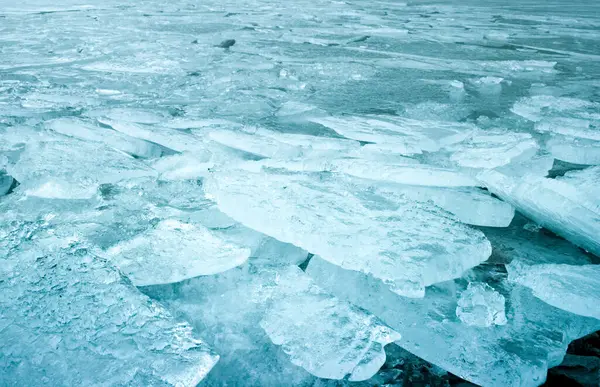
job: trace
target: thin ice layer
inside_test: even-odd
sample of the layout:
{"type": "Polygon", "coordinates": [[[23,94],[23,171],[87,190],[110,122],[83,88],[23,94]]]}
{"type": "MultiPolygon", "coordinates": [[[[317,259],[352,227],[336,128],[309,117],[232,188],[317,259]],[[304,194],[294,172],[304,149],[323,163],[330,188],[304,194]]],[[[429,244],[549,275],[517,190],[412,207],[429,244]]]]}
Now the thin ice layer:
{"type": "Polygon", "coordinates": [[[478,178],[494,193],[517,208],[522,213],[539,224],[551,230],[577,245],[595,254],[600,256],[600,205],[598,193],[600,189],[600,167],[591,167],[585,170],[568,172],[565,176],[553,179],[531,176],[527,176],[519,178],[511,177],[495,171],[486,171],[479,174],[478,178]]]}
{"type": "Polygon", "coordinates": [[[28,195],[49,198],[72,199],[83,199],[92,197],[101,183],[113,183],[130,178],[152,176],[156,174],[153,170],[126,154],[103,145],[73,139],[67,141],[54,141],[34,143],[29,143],[15,165],[10,165],[7,169],[8,173],[19,181],[28,195]]]}
{"type": "Polygon", "coordinates": [[[600,319],[600,265],[583,265],[551,264],[529,265],[514,260],[507,268],[509,275],[509,280],[532,289],[534,295],[548,304],[575,314],[600,319]]]}
{"type": "Polygon", "coordinates": [[[203,342],[195,338],[190,325],[177,321],[160,305],[142,294],[110,264],[69,240],[37,239],[36,244],[24,241],[19,245],[20,235],[28,230],[31,237],[33,225],[21,221],[16,228],[0,231],[1,243],[12,251],[9,259],[2,259],[0,270],[3,280],[0,284],[0,369],[0,385],[42,385],[49,382],[67,385],[168,385],[193,387],[206,376],[218,359],[203,342]]]}
{"type": "MultiPolygon", "coordinates": [[[[307,272],[319,286],[341,298],[368,310],[402,335],[402,339],[396,343],[416,355],[460,377],[478,385],[487,386],[535,387],[544,383],[548,368],[560,364],[570,341],[600,329],[600,320],[576,315],[553,307],[536,298],[529,289],[507,282],[502,267],[486,266],[477,268],[467,273],[466,278],[438,284],[427,288],[425,297],[421,299],[406,298],[392,292],[382,282],[353,271],[343,269],[316,256],[310,260],[307,272]],[[465,324],[455,313],[462,292],[469,281],[483,282],[491,286],[506,299],[506,324],[482,328],[465,324]]],[[[478,319],[488,318],[489,309],[483,309],[478,319]]]]}
{"type": "Polygon", "coordinates": [[[335,264],[348,269],[362,272],[382,280],[396,293],[412,297],[423,297],[425,286],[457,277],[464,271],[486,260],[491,252],[491,247],[481,232],[466,227],[433,206],[408,199],[400,200],[393,203],[375,195],[371,196],[359,189],[354,192],[352,187],[333,177],[277,174],[264,172],[254,173],[237,170],[224,170],[211,176],[206,182],[205,189],[207,196],[215,200],[221,211],[248,227],[321,256],[335,264]]]}
{"type": "Polygon", "coordinates": [[[235,269],[215,276],[197,278],[175,285],[150,287],[146,290],[170,308],[183,315],[207,332],[208,339],[224,356],[207,381],[207,385],[218,384],[225,380],[244,385],[280,385],[282,376],[293,385],[311,385],[314,379],[299,366],[314,375],[327,378],[338,379],[364,380],[376,373],[385,360],[384,345],[400,337],[370,314],[332,296],[319,289],[310,278],[296,266],[265,267],[250,265],[248,270],[235,269]]]}
{"type": "Polygon", "coordinates": [[[345,137],[363,142],[382,143],[396,146],[399,154],[417,154],[423,151],[433,152],[438,150],[443,146],[458,142],[469,136],[475,129],[473,125],[453,122],[431,121],[424,121],[406,118],[390,117],[385,120],[375,116],[359,117],[353,116],[345,117],[317,117],[309,120],[327,127],[345,137]]]}
{"type": "Polygon", "coordinates": [[[201,225],[181,222],[174,219],[166,219],[157,224],[154,228],[130,240],[122,242],[112,247],[107,251],[107,255],[131,280],[137,286],[143,286],[176,282],[202,275],[210,275],[225,271],[242,264],[247,260],[250,254],[250,250],[230,243],[201,225]]]}

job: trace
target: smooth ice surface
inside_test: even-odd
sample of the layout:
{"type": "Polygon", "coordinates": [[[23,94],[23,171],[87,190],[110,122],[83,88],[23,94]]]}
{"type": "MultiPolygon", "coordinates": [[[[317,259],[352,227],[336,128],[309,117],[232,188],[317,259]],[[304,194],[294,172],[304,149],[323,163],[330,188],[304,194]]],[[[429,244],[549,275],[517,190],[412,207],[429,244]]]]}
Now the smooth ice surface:
{"type": "Polygon", "coordinates": [[[227,242],[203,226],[178,221],[174,219],[166,219],[147,232],[137,236],[131,240],[122,242],[110,248],[106,254],[121,271],[128,276],[136,286],[142,286],[175,282],[201,275],[209,275],[222,272],[244,263],[250,255],[250,249],[237,246],[227,242]]]}
{"type": "Polygon", "coordinates": [[[174,319],[162,306],[143,295],[117,270],[108,262],[92,254],[74,238],[57,238],[52,230],[42,230],[43,223],[20,222],[7,224],[3,222],[0,237],[2,250],[0,270],[3,280],[0,284],[0,307],[1,311],[0,328],[0,382],[4,385],[38,385],[58,383],[68,385],[154,385],[195,386],[210,370],[219,359],[204,343],[195,337],[189,324],[174,319]]]}
{"type": "Polygon", "coordinates": [[[319,255],[342,267],[368,274],[385,282],[394,292],[412,297],[422,297],[425,286],[460,276],[462,272],[487,259],[491,252],[490,244],[481,233],[462,225],[446,214],[429,205],[405,198],[392,203],[371,198],[360,190],[352,193],[352,188],[334,177],[305,175],[295,175],[264,172],[254,173],[235,169],[215,172],[204,185],[208,198],[215,200],[221,211],[247,226],[284,242],[291,243],[319,255]]]}
{"type": "Polygon", "coordinates": [[[570,341],[600,329],[600,320],[579,316],[553,307],[536,298],[528,288],[507,282],[504,270],[492,263],[466,273],[464,278],[435,285],[427,288],[424,298],[414,299],[403,297],[390,291],[382,282],[353,271],[343,269],[316,256],[308,264],[307,272],[319,286],[341,298],[366,309],[380,318],[403,337],[396,343],[418,356],[462,378],[479,385],[492,386],[538,386],[544,382],[548,368],[560,364],[570,341]],[[483,282],[492,287],[506,299],[506,324],[483,327],[465,324],[455,313],[468,282],[483,282]]]}
{"type": "Polygon", "coordinates": [[[513,205],[524,214],[543,226],[548,228],[577,245],[595,254],[600,256],[600,203],[598,194],[600,187],[600,167],[591,167],[583,170],[567,172],[564,176],[554,179],[529,176],[514,178],[495,171],[486,171],[478,175],[481,181],[494,193],[513,205]]]}
{"type": "Polygon", "coordinates": [[[486,283],[471,282],[468,286],[466,290],[462,292],[457,302],[456,315],[464,324],[481,327],[489,327],[493,325],[505,325],[507,322],[505,312],[505,298],[486,283]]]}
{"type": "Polygon", "coordinates": [[[563,264],[551,264],[527,265],[514,260],[507,268],[509,275],[509,280],[532,289],[534,295],[545,302],[558,308],[580,315],[600,319],[600,265],[584,265],[578,266],[563,264]]]}
{"type": "Polygon", "coordinates": [[[294,364],[317,376],[335,379],[365,380],[372,376],[385,361],[384,345],[400,337],[372,315],[319,289],[308,276],[295,266],[268,267],[251,265],[249,272],[236,269],[213,277],[201,277],[176,285],[149,287],[147,292],[160,300],[177,313],[185,316],[209,335],[209,342],[223,354],[219,365],[206,381],[207,385],[218,384],[221,376],[230,372],[229,367],[238,368],[236,378],[229,377],[234,384],[279,386],[282,377],[294,385],[304,385],[314,379],[294,364]],[[273,374],[273,368],[280,370],[278,376],[273,374]]]}

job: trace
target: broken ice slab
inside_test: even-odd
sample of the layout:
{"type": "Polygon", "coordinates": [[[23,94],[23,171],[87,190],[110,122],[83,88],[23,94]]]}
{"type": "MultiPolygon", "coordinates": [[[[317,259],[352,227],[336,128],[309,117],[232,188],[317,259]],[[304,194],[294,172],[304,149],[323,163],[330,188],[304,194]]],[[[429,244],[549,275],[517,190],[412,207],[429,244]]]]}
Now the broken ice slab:
{"type": "Polygon", "coordinates": [[[600,319],[600,265],[582,265],[550,264],[528,265],[518,261],[513,261],[507,268],[509,280],[531,289],[534,295],[548,304],[575,314],[600,319]]]}
{"type": "Polygon", "coordinates": [[[455,144],[447,148],[451,153],[450,160],[460,167],[493,169],[499,167],[512,163],[516,163],[531,159],[536,153],[539,147],[530,134],[497,130],[495,131],[483,131],[479,132],[463,142],[455,144]]]}
{"type": "Polygon", "coordinates": [[[456,315],[462,322],[468,325],[482,327],[489,327],[493,325],[505,325],[507,321],[505,313],[505,299],[503,295],[498,292],[486,283],[480,282],[470,282],[466,290],[461,293],[457,302],[456,315]]]}
{"type": "MultiPolygon", "coordinates": [[[[487,191],[474,187],[428,187],[394,184],[380,185],[374,184],[368,188],[390,201],[394,201],[400,196],[407,197],[415,201],[426,202],[430,201],[439,207],[453,214],[463,223],[480,226],[495,227],[507,227],[511,222],[515,212],[511,205],[494,197],[487,191]]],[[[401,201],[406,200],[401,197],[401,201]]]]}
{"type": "Polygon", "coordinates": [[[57,133],[83,140],[93,141],[103,143],[111,147],[122,151],[134,156],[144,158],[159,158],[163,153],[163,148],[157,144],[137,138],[128,136],[124,134],[111,129],[102,128],[90,122],[75,118],[60,118],[45,122],[45,127],[57,133]]]}
{"type": "Polygon", "coordinates": [[[163,157],[155,161],[152,166],[159,174],[160,180],[185,180],[198,179],[207,176],[210,168],[214,167],[215,163],[215,158],[213,153],[208,150],[204,152],[186,152],[169,156],[163,157]]]}
{"type": "MultiPolygon", "coordinates": [[[[600,119],[600,114],[598,111],[600,104],[576,98],[564,97],[557,97],[550,95],[535,95],[535,96],[523,98],[517,101],[510,110],[514,113],[536,123],[541,123],[548,119],[575,119],[571,122],[577,122],[577,119],[582,120],[595,120],[600,119]]],[[[566,127],[554,126],[555,130],[565,130],[568,132],[562,134],[573,135],[572,128],[566,127]]],[[[586,133],[594,137],[588,137],[599,139],[597,132],[591,131],[582,132],[576,131],[580,134],[586,133]]],[[[585,134],[578,137],[587,138],[585,134]]]]}
{"type": "Polygon", "coordinates": [[[425,286],[460,276],[462,272],[486,260],[491,252],[491,247],[482,233],[461,224],[444,212],[431,205],[399,197],[394,203],[376,195],[371,195],[335,176],[269,173],[265,172],[254,173],[241,170],[222,170],[211,175],[204,186],[207,197],[216,201],[220,210],[246,226],[284,242],[293,244],[345,268],[362,272],[384,281],[394,292],[412,297],[423,297],[425,286]]]}
{"type": "Polygon", "coordinates": [[[434,152],[446,145],[461,141],[467,137],[477,128],[473,125],[453,122],[433,121],[422,121],[413,119],[396,117],[385,120],[377,116],[358,117],[353,116],[345,117],[321,117],[311,118],[310,121],[328,127],[344,137],[364,142],[379,143],[396,146],[398,153],[405,154],[417,154],[423,151],[434,152]]]}
{"type": "Polygon", "coordinates": [[[595,254],[600,256],[600,205],[598,193],[600,189],[600,167],[591,167],[583,170],[568,172],[562,177],[553,179],[531,176],[519,177],[511,177],[496,171],[484,171],[477,176],[488,188],[492,192],[511,204],[519,211],[542,226],[551,230],[575,244],[595,254]]]}
{"type": "Polygon", "coordinates": [[[267,382],[274,372],[256,372],[267,368],[276,368],[278,377],[284,376],[302,385],[299,380],[310,380],[309,376],[288,364],[288,360],[316,376],[333,379],[365,380],[374,375],[385,361],[384,346],[400,337],[370,314],[319,289],[306,274],[296,266],[289,266],[276,268],[251,266],[249,272],[237,269],[211,277],[201,277],[171,286],[154,286],[144,290],[200,327],[223,355],[221,360],[226,367],[217,366],[215,375],[209,376],[209,385],[211,377],[250,385],[278,385],[267,382]],[[244,364],[253,359],[255,364],[244,364]]]}
{"type": "Polygon", "coordinates": [[[358,141],[340,138],[317,136],[295,133],[288,133],[278,132],[262,128],[249,127],[244,129],[245,133],[251,134],[259,138],[265,138],[269,140],[273,140],[294,146],[298,146],[307,150],[330,151],[351,152],[360,148],[360,144],[358,141]]]}
{"type": "MultiPolygon", "coordinates": [[[[34,230],[29,234],[36,241],[19,240],[12,244],[10,259],[1,259],[0,306],[2,313],[0,320],[0,385],[40,385],[57,383],[67,385],[151,385],[194,386],[207,375],[218,359],[209,347],[196,337],[189,324],[177,321],[160,305],[142,294],[118,271],[106,261],[93,255],[84,247],[71,240],[57,240],[48,242],[34,230]]],[[[6,245],[6,238],[16,237],[32,228],[31,224],[20,222],[12,229],[3,228],[0,234],[0,243],[6,245]]]]}
{"type": "Polygon", "coordinates": [[[226,130],[214,130],[209,132],[207,137],[214,142],[230,148],[237,149],[255,155],[262,157],[288,159],[298,157],[302,155],[302,148],[299,146],[281,142],[273,138],[262,136],[257,136],[247,132],[226,130]]]}
{"type": "Polygon", "coordinates": [[[260,324],[274,344],[279,345],[290,358],[291,362],[305,369],[315,376],[330,379],[346,379],[350,381],[359,381],[368,379],[374,375],[385,361],[383,346],[401,337],[365,311],[346,302],[342,302],[312,286],[309,292],[291,296],[275,301],[268,309],[260,324]]]}
{"type": "Polygon", "coordinates": [[[290,160],[262,160],[246,163],[240,167],[252,170],[259,170],[263,167],[299,172],[330,172],[341,173],[359,178],[378,181],[420,186],[449,187],[473,187],[479,185],[477,180],[457,169],[437,167],[420,163],[414,159],[406,158],[392,162],[340,157],[336,154],[331,155],[317,154],[302,158],[297,158],[290,160]]]}
{"type": "Polygon", "coordinates": [[[247,260],[250,254],[250,249],[231,244],[201,225],[181,222],[174,219],[166,219],[157,224],[154,228],[127,241],[122,242],[107,250],[106,255],[121,271],[127,275],[136,286],[143,286],[176,282],[202,275],[210,275],[225,271],[242,264],[247,260]]]}
{"type": "Polygon", "coordinates": [[[589,165],[600,165],[600,141],[577,138],[565,136],[555,135],[546,142],[546,148],[556,159],[576,164],[589,165]]]}
{"type": "Polygon", "coordinates": [[[208,148],[204,140],[200,137],[175,129],[161,127],[115,120],[103,117],[99,117],[98,122],[126,135],[132,137],[155,143],[173,151],[182,152],[205,152],[208,148]]]}
{"type": "Polygon", "coordinates": [[[343,269],[315,255],[308,265],[307,272],[319,286],[341,298],[368,310],[402,335],[402,339],[396,343],[416,355],[468,381],[485,386],[508,386],[531,387],[543,384],[548,368],[560,364],[570,341],[600,329],[600,320],[580,316],[552,307],[532,295],[530,289],[505,281],[506,274],[490,272],[489,267],[476,268],[468,273],[468,278],[442,283],[428,287],[424,299],[406,298],[392,292],[381,281],[357,272],[343,269]],[[457,302],[469,281],[485,282],[506,298],[506,324],[481,327],[464,324],[456,314],[457,302]]]}
{"type": "Polygon", "coordinates": [[[34,142],[28,144],[15,165],[7,165],[7,172],[19,181],[27,195],[50,198],[71,199],[83,199],[92,197],[101,183],[113,183],[126,179],[147,176],[155,176],[156,172],[130,156],[101,144],[73,139],[66,141],[34,142]]]}

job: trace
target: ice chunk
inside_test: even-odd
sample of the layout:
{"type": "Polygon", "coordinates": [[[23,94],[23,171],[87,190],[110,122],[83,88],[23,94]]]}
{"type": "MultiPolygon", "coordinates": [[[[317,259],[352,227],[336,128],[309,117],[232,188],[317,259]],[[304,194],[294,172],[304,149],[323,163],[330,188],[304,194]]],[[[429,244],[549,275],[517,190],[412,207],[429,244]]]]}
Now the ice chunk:
{"type": "Polygon", "coordinates": [[[363,380],[372,376],[385,361],[384,345],[400,337],[370,314],[346,302],[341,301],[319,289],[305,273],[295,266],[273,268],[250,265],[250,272],[237,269],[216,276],[196,278],[172,287],[152,287],[146,290],[170,308],[184,315],[209,333],[208,337],[223,355],[221,363],[209,377],[208,384],[214,376],[215,380],[247,385],[278,385],[282,376],[296,385],[304,385],[312,379],[300,369],[287,364],[287,359],[317,376],[338,379],[348,377],[353,380],[363,380]],[[280,346],[285,356],[281,357],[276,346],[280,346]],[[277,369],[276,377],[280,379],[273,380],[273,368],[277,369]]]}
{"type": "Polygon", "coordinates": [[[492,131],[490,132],[481,132],[475,135],[466,141],[455,145],[449,148],[452,153],[450,159],[458,165],[463,167],[492,169],[506,165],[512,162],[517,162],[530,159],[535,155],[539,147],[530,134],[525,133],[511,132],[492,131]]]}
{"type": "Polygon", "coordinates": [[[494,193],[517,208],[522,213],[539,224],[551,230],[567,239],[573,243],[595,254],[600,256],[600,202],[597,193],[600,189],[600,167],[591,167],[585,170],[568,172],[564,177],[552,179],[530,176],[519,178],[510,177],[496,171],[486,171],[479,174],[478,178],[494,193]]]}
{"type": "Polygon", "coordinates": [[[129,136],[134,137],[159,144],[169,149],[180,152],[205,152],[208,148],[203,139],[194,135],[179,130],[146,125],[114,120],[102,117],[97,121],[117,131],[129,136]]]}
{"type": "Polygon", "coordinates": [[[369,274],[384,281],[397,293],[413,297],[422,297],[425,286],[456,277],[466,270],[487,259],[492,251],[489,243],[481,233],[460,224],[435,207],[408,199],[391,203],[380,197],[371,198],[359,189],[354,192],[352,187],[332,177],[322,176],[318,179],[307,175],[289,175],[263,172],[254,173],[238,170],[224,170],[211,176],[204,187],[208,197],[214,199],[222,211],[248,227],[271,236],[283,242],[291,243],[345,268],[369,274]]]}
{"type": "Polygon", "coordinates": [[[178,154],[161,158],[152,164],[152,167],[159,172],[159,177],[164,180],[181,180],[196,179],[207,176],[210,168],[214,167],[213,154],[208,151],[203,152],[187,153],[178,154]]]}
{"type": "MultiPolygon", "coordinates": [[[[70,385],[151,385],[194,386],[207,375],[219,358],[207,346],[195,337],[189,324],[176,321],[162,306],[143,295],[124,277],[106,261],[90,254],[86,248],[68,240],[49,243],[37,233],[35,246],[28,242],[13,244],[10,259],[1,259],[0,306],[2,313],[0,320],[0,385],[41,385],[51,383],[70,385]]],[[[17,237],[28,228],[27,223],[21,222],[14,228],[0,230],[0,243],[5,244],[7,238],[17,237]]]]}
{"type": "Polygon", "coordinates": [[[496,95],[502,93],[502,83],[504,79],[500,77],[486,76],[488,77],[484,77],[471,80],[471,84],[480,94],[485,95],[496,95]]]}
{"type": "Polygon", "coordinates": [[[357,141],[341,138],[336,138],[320,136],[316,136],[294,133],[285,133],[273,131],[261,128],[246,128],[244,131],[249,134],[252,134],[258,138],[264,138],[277,141],[294,146],[299,146],[306,150],[332,151],[351,152],[360,148],[360,143],[357,141]]]}
{"type": "Polygon", "coordinates": [[[99,185],[103,183],[113,183],[130,178],[156,175],[153,170],[128,155],[102,145],[73,139],[67,141],[57,141],[33,143],[28,144],[15,166],[8,166],[7,172],[19,181],[28,195],[50,198],[73,199],[81,199],[88,198],[94,195],[99,185]]]}
{"type": "Polygon", "coordinates": [[[590,140],[556,135],[547,141],[546,146],[548,150],[556,159],[576,164],[591,165],[600,165],[600,141],[590,140]]]}
{"type": "Polygon", "coordinates": [[[458,142],[466,138],[475,130],[474,126],[467,124],[436,121],[422,121],[406,118],[397,118],[385,120],[368,117],[349,117],[316,117],[309,120],[327,127],[335,131],[342,136],[364,142],[381,143],[397,146],[398,152],[408,154],[421,153],[421,151],[437,151],[443,146],[458,142]]]}
{"type": "Polygon", "coordinates": [[[240,131],[218,130],[208,133],[208,138],[215,142],[225,146],[263,157],[288,159],[297,157],[302,155],[302,151],[301,147],[281,142],[275,139],[264,136],[259,136],[240,131]]]}
{"type": "Polygon", "coordinates": [[[560,364],[570,341],[600,329],[600,320],[580,316],[552,307],[532,295],[529,289],[506,281],[506,274],[486,267],[468,272],[468,280],[487,283],[506,298],[506,325],[495,325],[485,328],[464,324],[456,315],[456,308],[462,290],[466,289],[466,280],[462,279],[438,284],[427,288],[425,297],[421,299],[407,298],[391,292],[384,283],[361,273],[343,269],[314,255],[306,270],[319,286],[339,297],[368,310],[402,335],[402,339],[396,343],[416,355],[468,381],[485,386],[537,386],[544,383],[548,368],[560,364]]]}
{"type": "Polygon", "coordinates": [[[87,140],[101,142],[109,146],[138,157],[149,158],[156,158],[161,156],[163,152],[162,148],[156,144],[133,137],[128,136],[116,131],[108,129],[104,129],[82,120],[73,118],[61,118],[46,122],[45,126],[55,132],[68,136],[77,138],[83,140],[87,140]]]}
{"type": "Polygon", "coordinates": [[[456,309],[456,315],[464,324],[480,327],[489,327],[493,325],[505,325],[507,321],[505,313],[505,300],[504,296],[497,292],[492,287],[485,283],[471,282],[468,286],[466,290],[462,292],[458,300],[458,305],[456,309]]]}
{"type": "Polygon", "coordinates": [[[251,250],[228,243],[201,225],[185,223],[171,219],[162,221],[151,230],[128,241],[122,242],[112,247],[107,251],[107,255],[132,281],[137,286],[142,286],[175,282],[201,275],[210,275],[225,271],[242,264],[247,260],[251,250]]]}
{"type": "Polygon", "coordinates": [[[516,102],[512,108],[512,112],[534,122],[543,122],[543,120],[550,118],[568,118],[595,119],[600,118],[600,115],[595,111],[599,104],[580,99],[567,97],[557,97],[549,95],[537,95],[531,97],[523,98],[516,102]]]}
{"type": "Polygon", "coordinates": [[[359,381],[368,379],[376,373],[385,361],[385,354],[383,347],[394,340],[398,340],[400,336],[381,323],[375,317],[352,305],[313,288],[310,293],[287,297],[274,303],[267,311],[261,325],[273,343],[282,346],[284,352],[290,356],[291,362],[304,368],[312,374],[322,378],[335,379],[347,379],[351,381],[359,381]]]}
{"type": "Polygon", "coordinates": [[[479,188],[463,187],[453,187],[449,188],[400,185],[384,185],[371,187],[376,193],[394,202],[399,195],[418,201],[426,202],[431,201],[437,206],[455,215],[461,222],[473,225],[493,227],[507,227],[511,222],[514,215],[514,207],[503,201],[496,199],[488,192],[479,188]]]}
{"type": "Polygon", "coordinates": [[[600,319],[600,265],[581,265],[551,264],[529,265],[514,260],[507,268],[509,276],[509,280],[532,289],[534,295],[543,301],[555,307],[580,315],[600,319]]]}

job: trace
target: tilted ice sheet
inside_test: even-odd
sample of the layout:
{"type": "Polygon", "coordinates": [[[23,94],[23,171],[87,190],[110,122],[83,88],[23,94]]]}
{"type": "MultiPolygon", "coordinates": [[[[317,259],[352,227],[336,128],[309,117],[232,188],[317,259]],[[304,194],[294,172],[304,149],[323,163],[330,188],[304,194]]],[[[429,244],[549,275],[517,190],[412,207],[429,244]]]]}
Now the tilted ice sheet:
{"type": "Polygon", "coordinates": [[[7,171],[22,184],[28,195],[51,198],[70,199],[81,199],[88,198],[94,195],[99,185],[103,183],[113,183],[130,178],[157,175],[153,170],[130,156],[101,144],[72,139],[65,141],[54,141],[34,143],[29,143],[21,154],[17,163],[8,167],[7,171]]]}
{"type": "Polygon", "coordinates": [[[457,277],[464,271],[487,259],[492,251],[489,243],[481,233],[462,225],[435,207],[408,199],[392,203],[376,195],[372,198],[360,191],[353,192],[351,187],[335,177],[269,173],[265,172],[253,173],[235,169],[221,171],[210,176],[205,185],[205,191],[208,197],[216,201],[221,211],[247,226],[284,242],[291,243],[321,256],[342,267],[362,272],[383,280],[395,293],[422,298],[425,286],[457,277]],[[361,200],[356,194],[364,196],[361,200]]]}
{"type": "Polygon", "coordinates": [[[127,275],[136,286],[143,286],[176,282],[201,275],[210,275],[225,271],[242,264],[247,260],[250,254],[249,249],[231,244],[201,225],[181,222],[174,219],[166,219],[157,224],[154,228],[130,240],[122,242],[108,249],[106,255],[121,271],[127,275]]]}
{"type": "Polygon", "coordinates": [[[531,176],[517,178],[508,176],[496,171],[484,171],[477,176],[488,188],[492,192],[511,204],[530,219],[562,236],[577,245],[595,254],[600,256],[600,205],[598,193],[600,189],[600,167],[591,167],[583,170],[568,172],[564,176],[553,179],[531,176]]]}
{"type": "MultiPolygon", "coordinates": [[[[306,271],[319,286],[339,297],[368,310],[402,335],[397,344],[418,356],[458,376],[478,385],[533,387],[544,383],[548,369],[561,363],[569,342],[599,329],[600,320],[579,316],[553,307],[539,300],[527,288],[507,282],[501,267],[488,266],[474,269],[466,274],[467,278],[438,284],[428,288],[423,299],[410,299],[391,292],[382,282],[357,272],[343,269],[316,256],[310,262],[306,271]],[[472,326],[464,323],[456,316],[456,308],[462,292],[470,281],[485,282],[506,298],[506,324],[483,327],[472,326]]],[[[482,318],[488,315],[489,309],[481,309],[482,318]]]]}
{"type": "Polygon", "coordinates": [[[385,361],[384,345],[400,337],[370,314],[319,289],[305,273],[295,266],[265,267],[251,265],[248,271],[237,269],[214,276],[197,278],[175,285],[150,287],[146,291],[177,312],[184,315],[197,326],[202,326],[223,356],[224,368],[216,367],[215,374],[209,376],[208,384],[219,384],[219,377],[249,385],[279,385],[282,379],[273,380],[272,367],[278,368],[279,379],[283,376],[296,385],[302,385],[311,380],[308,375],[287,363],[288,361],[317,376],[334,379],[364,380],[372,376],[385,361]],[[246,362],[254,362],[253,368],[246,362]]]}
{"type": "Polygon", "coordinates": [[[582,265],[550,264],[528,265],[518,261],[513,261],[507,268],[509,276],[509,280],[532,289],[534,295],[543,301],[555,307],[580,315],[600,319],[600,265],[582,265]]]}
{"type": "Polygon", "coordinates": [[[168,385],[193,387],[206,376],[218,359],[206,345],[195,337],[189,324],[177,321],[159,304],[142,295],[122,274],[106,261],[89,253],[87,248],[78,244],[76,238],[62,238],[54,235],[54,230],[37,232],[44,222],[14,222],[3,225],[0,234],[0,243],[7,255],[0,257],[0,270],[3,280],[0,284],[0,306],[2,313],[0,320],[0,385],[41,385],[49,383],[98,386],[113,385],[168,385]]]}

